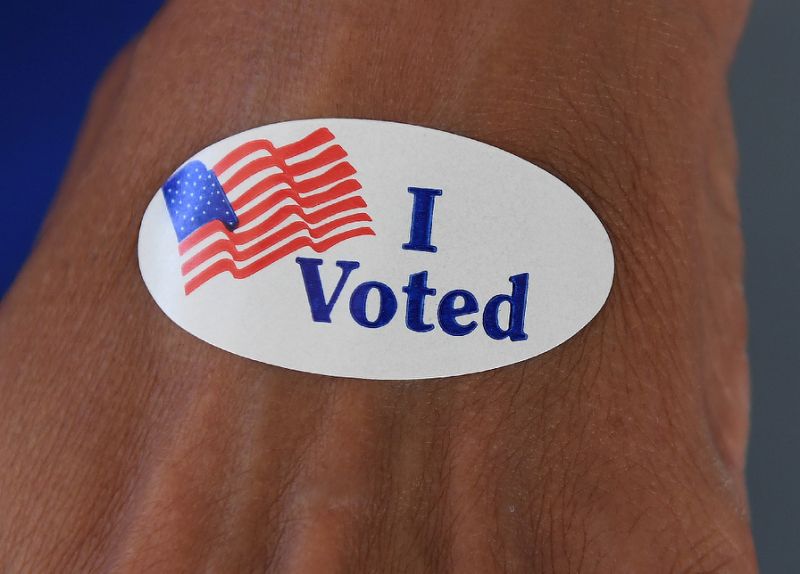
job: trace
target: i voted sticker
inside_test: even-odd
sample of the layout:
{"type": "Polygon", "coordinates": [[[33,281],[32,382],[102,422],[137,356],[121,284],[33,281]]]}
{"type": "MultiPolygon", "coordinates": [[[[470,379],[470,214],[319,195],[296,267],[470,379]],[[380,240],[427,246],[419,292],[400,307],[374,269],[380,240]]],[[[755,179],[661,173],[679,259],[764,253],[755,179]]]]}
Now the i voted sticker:
{"type": "Polygon", "coordinates": [[[291,121],[259,127],[214,143],[188,160],[169,177],[147,207],[141,225],[138,249],[141,274],[156,303],[174,323],[208,343],[247,358],[300,371],[346,377],[393,380],[453,376],[505,366],[539,355],[566,341],[586,325],[602,308],[612,285],[614,265],[612,247],[604,227],[584,201],[562,181],[533,164],[490,145],[442,131],[399,123],[352,119],[315,119],[291,121]]]}

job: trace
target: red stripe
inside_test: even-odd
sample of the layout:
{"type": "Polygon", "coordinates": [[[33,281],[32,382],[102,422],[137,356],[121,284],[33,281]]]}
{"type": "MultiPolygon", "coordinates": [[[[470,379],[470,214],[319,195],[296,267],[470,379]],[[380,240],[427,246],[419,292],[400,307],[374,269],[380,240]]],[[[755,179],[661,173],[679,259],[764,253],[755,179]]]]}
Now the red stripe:
{"type": "Polygon", "coordinates": [[[337,202],[311,213],[306,213],[301,206],[292,204],[284,206],[262,222],[250,229],[230,231],[219,220],[215,220],[199,228],[179,243],[179,252],[182,256],[190,249],[214,233],[221,232],[228,236],[229,240],[239,245],[249,242],[266,233],[272,228],[292,215],[297,215],[307,222],[314,224],[320,223],[324,220],[343,212],[366,207],[364,200],[359,196],[355,196],[337,202]]]}
{"type": "Polygon", "coordinates": [[[346,157],[346,152],[339,146],[331,146],[315,156],[287,167],[279,158],[273,156],[256,158],[243,166],[229,177],[222,185],[226,193],[230,193],[233,189],[249,178],[264,170],[274,167],[282,168],[282,174],[274,174],[266,178],[284,175],[283,179],[290,179],[324,167],[346,157]]]}
{"type": "MultiPolygon", "coordinates": [[[[302,207],[309,208],[328,202],[361,189],[360,183],[354,179],[348,179],[338,183],[331,188],[323,192],[310,195],[302,196],[293,189],[281,188],[262,200],[257,206],[267,203],[270,208],[284,200],[291,199],[302,207]]],[[[244,195],[232,203],[234,210],[239,211],[242,207],[255,199],[266,189],[271,189],[275,185],[269,185],[265,182],[263,186],[259,185],[255,186],[244,195]]]]}
{"type": "MultiPolygon", "coordinates": [[[[355,174],[356,170],[348,163],[339,163],[321,175],[293,184],[288,180],[286,184],[291,186],[294,191],[299,194],[309,193],[327,185],[334,183],[351,176],[355,174]]],[[[239,225],[246,225],[268,210],[263,207],[260,203],[246,211],[237,214],[239,217],[239,225]]]]}
{"type": "Polygon", "coordinates": [[[309,151],[333,140],[334,136],[328,129],[323,127],[316,130],[307,136],[296,142],[291,143],[275,148],[276,153],[285,159],[289,159],[293,157],[309,151]]]}
{"type": "Polygon", "coordinates": [[[367,222],[372,220],[367,213],[360,212],[332,220],[320,226],[314,227],[303,221],[295,221],[248,247],[243,249],[238,248],[239,243],[228,239],[219,239],[205,247],[186,261],[181,267],[182,273],[186,275],[205,262],[220,253],[226,252],[236,261],[241,262],[250,259],[291,236],[305,231],[313,238],[320,239],[334,230],[345,225],[358,222],[367,222]]]}
{"type": "MultiPolygon", "coordinates": [[[[239,216],[239,222],[240,228],[254,221],[266,213],[281,201],[271,201],[273,196],[269,196],[265,201],[258,203],[239,216]]],[[[355,195],[332,204],[333,207],[344,204],[348,207],[343,207],[337,211],[343,211],[346,209],[354,209],[368,206],[360,195],[355,195]]],[[[291,208],[305,208],[316,207],[313,205],[305,205],[305,202],[298,202],[293,204],[289,204],[281,208],[267,219],[256,225],[256,227],[263,227],[267,221],[271,221],[281,210],[291,208]]],[[[305,219],[305,211],[297,214],[305,219]]],[[[250,230],[246,231],[242,230],[241,233],[249,233],[250,230]]],[[[331,205],[322,209],[331,209],[331,205]]],[[[280,200],[282,198],[278,197],[276,199],[280,200]]],[[[325,202],[319,202],[318,205],[325,202]]],[[[280,223],[281,219],[276,222],[280,223]]]]}
{"type": "MultiPolygon", "coordinates": [[[[291,204],[281,207],[274,213],[251,229],[239,232],[237,236],[244,237],[250,234],[257,228],[264,230],[268,229],[280,223],[292,215],[296,215],[300,217],[304,220],[311,223],[318,223],[332,216],[342,212],[366,207],[365,201],[359,196],[354,196],[335,202],[316,211],[309,213],[299,205],[291,204]]],[[[248,214],[254,213],[253,217],[246,222],[248,223],[269,210],[263,209],[259,206],[249,211],[248,214]]]]}
{"type": "Polygon", "coordinates": [[[310,172],[316,170],[340,160],[344,159],[347,155],[344,149],[338,145],[334,145],[325,149],[317,155],[307,159],[299,161],[291,165],[287,165],[287,172],[296,177],[310,172]]]}
{"type": "Polygon", "coordinates": [[[241,145],[230,152],[225,156],[216,164],[212,168],[217,174],[221,174],[233,165],[248,155],[260,150],[268,150],[273,146],[266,140],[253,140],[241,145]]]}
{"type": "Polygon", "coordinates": [[[262,157],[255,159],[248,163],[238,170],[229,178],[225,182],[221,182],[223,188],[227,194],[234,188],[250,177],[263,170],[273,167],[280,167],[280,163],[277,158],[270,156],[268,157],[262,157]]]}
{"type": "Polygon", "coordinates": [[[253,263],[243,268],[237,268],[234,261],[229,259],[224,259],[216,262],[190,280],[185,283],[185,293],[188,295],[214,276],[227,272],[237,279],[248,277],[287,255],[304,247],[311,247],[315,252],[320,253],[343,241],[357,236],[376,235],[370,227],[363,227],[346,231],[328,238],[322,241],[316,241],[307,236],[302,236],[295,239],[253,263]]]}
{"type": "Polygon", "coordinates": [[[186,282],[185,291],[187,295],[216,275],[227,272],[237,279],[247,277],[296,250],[309,246],[319,253],[349,238],[376,234],[366,225],[332,235],[334,231],[348,224],[372,221],[367,212],[360,211],[332,219],[342,213],[367,208],[361,196],[345,197],[361,188],[359,182],[351,178],[357,171],[345,160],[347,153],[338,145],[331,145],[310,158],[288,165],[288,160],[320,147],[335,138],[327,128],[321,128],[295,142],[277,148],[268,140],[254,140],[240,145],[214,165],[213,170],[219,175],[251,154],[263,150],[269,156],[254,159],[238,169],[222,185],[227,193],[264,170],[276,167],[282,172],[264,178],[241,194],[232,204],[239,217],[239,226],[245,226],[286,200],[292,200],[251,229],[229,231],[221,221],[213,221],[198,229],[178,245],[181,256],[199,243],[217,233],[223,233],[226,238],[215,240],[186,261],[181,268],[184,276],[221,253],[226,253],[231,257],[217,261],[186,282]],[[293,178],[335,164],[318,176],[298,182],[293,178]],[[280,225],[293,215],[300,217],[301,221],[294,221],[274,231],[280,225]],[[311,213],[305,210],[330,202],[334,202],[311,213]],[[235,265],[253,258],[257,260],[241,268],[235,265]],[[286,239],[290,241],[275,250],[267,251],[286,239]],[[311,194],[331,185],[325,192],[311,194]],[[243,214],[238,212],[254,202],[243,214]],[[241,247],[252,241],[257,241],[248,247],[241,247]],[[289,188],[274,189],[282,184],[289,188]]]}
{"type": "Polygon", "coordinates": [[[295,142],[277,148],[268,140],[254,140],[242,144],[230,152],[214,165],[213,169],[217,174],[221,174],[233,165],[250,154],[260,150],[264,150],[285,160],[306,152],[334,139],[333,134],[326,128],[319,128],[307,136],[295,142]]]}
{"type": "Polygon", "coordinates": [[[355,169],[348,162],[341,162],[318,176],[297,182],[290,176],[284,173],[273,174],[258,182],[239,196],[232,204],[240,219],[245,215],[238,210],[251,201],[256,196],[280,184],[285,184],[300,194],[309,193],[327,185],[331,184],[355,174],[355,169]]]}
{"type": "Polygon", "coordinates": [[[179,243],[178,247],[180,256],[184,254],[190,249],[197,244],[214,233],[219,232],[230,233],[225,226],[220,220],[213,220],[197,229],[179,243]]]}

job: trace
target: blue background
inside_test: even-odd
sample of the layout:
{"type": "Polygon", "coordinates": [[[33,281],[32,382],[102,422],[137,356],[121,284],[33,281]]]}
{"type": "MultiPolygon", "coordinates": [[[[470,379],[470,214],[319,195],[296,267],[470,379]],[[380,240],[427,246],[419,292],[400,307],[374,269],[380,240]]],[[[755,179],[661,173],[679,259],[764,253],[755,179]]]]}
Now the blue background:
{"type": "MultiPolygon", "coordinates": [[[[751,325],[750,353],[753,376],[753,421],[748,471],[748,484],[757,546],[762,570],[766,573],[800,572],[800,402],[800,332],[800,226],[797,222],[800,203],[796,182],[800,136],[800,3],[795,0],[763,0],[755,4],[732,75],[732,97],[741,153],[740,193],[748,255],[746,283],[751,325]]],[[[161,3],[157,1],[107,2],[76,0],[72,2],[5,3],[0,29],[3,59],[2,106],[4,128],[0,156],[3,179],[2,223],[0,232],[0,294],[5,292],[28,253],[67,163],[92,87],[118,50],[146,25],[161,3]]]]}
{"type": "Polygon", "coordinates": [[[2,58],[2,83],[0,99],[3,120],[0,156],[3,192],[2,223],[0,227],[0,293],[4,293],[26,258],[65,169],[94,85],[117,52],[145,26],[163,2],[154,0],[138,0],[131,2],[77,0],[65,2],[53,1],[38,2],[5,2],[0,20],[0,42],[2,58]]]}

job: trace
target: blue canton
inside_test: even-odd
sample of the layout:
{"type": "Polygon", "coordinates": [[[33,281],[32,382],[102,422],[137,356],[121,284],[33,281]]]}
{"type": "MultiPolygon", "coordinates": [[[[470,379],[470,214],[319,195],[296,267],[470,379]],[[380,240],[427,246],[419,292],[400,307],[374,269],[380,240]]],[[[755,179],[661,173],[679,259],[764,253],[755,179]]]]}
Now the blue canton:
{"type": "Polygon", "coordinates": [[[238,219],[216,175],[200,161],[191,161],[174,173],[162,187],[168,210],[179,242],[207,223],[219,219],[230,231],[238,226],[238,219]]]}

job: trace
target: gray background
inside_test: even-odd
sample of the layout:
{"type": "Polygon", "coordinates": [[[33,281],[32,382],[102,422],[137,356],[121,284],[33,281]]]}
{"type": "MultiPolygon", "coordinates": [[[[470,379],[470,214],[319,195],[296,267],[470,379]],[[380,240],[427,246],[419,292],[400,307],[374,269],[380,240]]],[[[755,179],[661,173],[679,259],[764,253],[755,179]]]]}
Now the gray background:
{"type": "Polygon", "coordinates": [[[748,484],[754,532],[760,564],[764,573],[800,573],[800,376],[800,328],[800,237],[798,219],[800,204],[797,181],[800,170],[798,144],[800,137],[800,0],[763,0],[755,2],[732,72],[731,87],[735,120],[740,150],[740,192],[747,257],[746,285],[750,322],[750,352],[752,379],[752,423],[748,462],[748,484]]]}
{"type": "MultiPolygon", "coordinates": [[[[732,97],[741,154],[740,194],[747,251],[746,287],[750,313],[750,351],[753,380],[752,434],[749,454],[748,481],[755,538],[762,570],[766,573],[800,573],[800,398],[798,349],[800,341],[800,236],[796,222],[800,201],[794,182],[800,169],[797,145],[800,134],[800,0],[756,0],[732,73],[732,97]]],[[[4,87],[0,92],[4,137],[0,139],[0,171],[5,199],[12,197],[11,190],[24,189],[24,193],[14,195],[14,206],[5,205],[0,233],[0,293],[4,292],[27,254],[68,159],[92,86],[114,54],[149,20],[162,1],[114,2],[43,0],[39,2],[9,2],[0,21],[0,53],[4,54],[2,70],[4,87]]]]}

